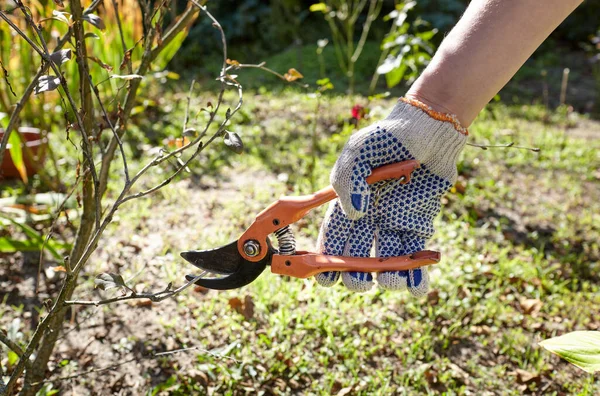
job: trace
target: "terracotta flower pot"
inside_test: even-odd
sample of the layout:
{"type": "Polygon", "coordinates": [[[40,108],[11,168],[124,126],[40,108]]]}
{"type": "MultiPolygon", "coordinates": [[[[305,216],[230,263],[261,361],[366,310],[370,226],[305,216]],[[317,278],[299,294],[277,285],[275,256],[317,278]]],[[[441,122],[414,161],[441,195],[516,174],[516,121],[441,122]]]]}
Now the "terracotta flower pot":
{"type": "MultiPolygon", "coordinates": [[[[22,145],[23,158],[28,177],[34,175],[41,167],[45,158],[47,146],[47,138],[43,136],[40,130],[36,128],[26,127],[22,127],[17,130],[27,141],[26,146],[22,145]],[[31,154],[31,158],[27,154],[28,150],[31,154]]],[[[10,144],[8,144],[0,169],[0,180],[4,178],[20,178],[20,175],[16,167],[10,154],[10,144]]],[[[4,130],[0,128],[0,141],[4,135],[4,130]]]]}

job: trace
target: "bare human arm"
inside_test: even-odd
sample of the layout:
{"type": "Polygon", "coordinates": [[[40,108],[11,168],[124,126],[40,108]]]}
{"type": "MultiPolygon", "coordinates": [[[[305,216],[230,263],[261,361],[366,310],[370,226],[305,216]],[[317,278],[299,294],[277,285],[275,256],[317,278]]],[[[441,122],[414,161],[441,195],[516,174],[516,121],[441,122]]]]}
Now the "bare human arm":
{"type": "MultiPolygon", "coordinates": [[[[433,222],[440,210],[442,195],[450,189],[457,176],[456,162],[467,140],[467,127],[493,96],[499,91],[540,44],[583,0],[473,0],[458,23],[445,39],[431,62],[404,98],[399,100],[388,117],[353,134],[342,151],[331,173],[331,182],[339,198],[329,207],[319,235],[318,248],[323,254],[368,257],[374,244],[377,257],[392,257],[412,254],[423,250],[434,232],[433,222]],[[415,159],[422,164],[406,185],[394,183],[383,192],[368,185],[366,180],[372,169],[387,164],[408,160],[415,159]]],[[[429,277],[426,267],[405,271],[386,271],[377,274],[377,284],[386,291],[407,289],[415,296],[423,296],[429,291],[429,277]]],[[[367,291],[375,284],[371,272],[342,272],[322,272],[315,277],[321,286],[332,286],[341,278],[347,289],[359,292],[367,291]]]]}
{"type": "Polygon", "coordinates": [[[535,50],[550,34],[583,0],[473,0],[461,19],[444,40],[430,63],[408,92],[406,96],[420,101],[441,112],[455,114],[464,127],[468,127],[483,108],[512,77],[535,50]]]}

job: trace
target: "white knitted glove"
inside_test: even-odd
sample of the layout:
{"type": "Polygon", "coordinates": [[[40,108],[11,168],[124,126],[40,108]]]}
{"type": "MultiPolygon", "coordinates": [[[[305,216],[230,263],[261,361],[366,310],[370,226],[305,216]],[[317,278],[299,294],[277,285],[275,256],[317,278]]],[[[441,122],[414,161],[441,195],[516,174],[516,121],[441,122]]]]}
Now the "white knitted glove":
{"type": "MultiPolygon", "coordinates": [[[[373,241],[376,241],[376,256],[381,257],[407,255],[424,249],[425,243],[434,233],[433,220],[440,210],[440,198],[454,184],[457,175],[456,166],[457,158],[465,144],[468,133],[453,116],[436,112],[424,104],[413,99],[401,98],[389,116],[384,120],[361,130],[350,137],[331,173],[331,183],[340,198],[331,204],[322,226],[318,241],[318,250],[324,254],[346,256],[369,257],[373,241]],[[413,172],[410,184],[401,184],[397,181],[385,181],[369,186],[366,181],[373,168],[415,158],[422,166],[413,172]]],[[[406,271],[379,272],[377,279],[382,288],[392,290],[407,288],[417,297],[428,292],[429,284],[426,268],[406,271]]],[[[370,273],[356,272],[347,272],[342,275],[343,283],[350,289],[356,291],[367,291],[373,286],[373,279],[370,273]]],[[[336,283],[340,276],[339,272],[326,272],[316,275],[317,282],[325,287],[336,283]]]]}

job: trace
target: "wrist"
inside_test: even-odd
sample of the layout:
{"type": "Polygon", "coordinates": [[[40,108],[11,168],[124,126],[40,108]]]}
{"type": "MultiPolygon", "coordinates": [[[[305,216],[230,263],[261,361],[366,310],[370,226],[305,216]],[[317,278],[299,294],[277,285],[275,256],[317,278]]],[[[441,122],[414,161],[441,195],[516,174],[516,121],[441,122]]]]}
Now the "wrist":
{"type": "Polygon", "coordinates": [[[438,121],[450,123],[458,133],[468,136],[468,130],[461,123],[457,116],[453,113],[449,111],[444,111],[445,108],[441,106],[432,106],[427,102],[425,102],[413,96],[407,96],[399,98],[399,102],[403,102],[422,111],[431,118],[438,121]]]}
{"type": "Polygon", "coordinates": [[[429,83],[430,78],[424,73],[411,87],[404,97],[416,100],[425,104],[430,107],[435,111],[446,114],[450,114],[454,115],[461,125],[467,128],[472,122],[474,118],[465,112],[461,96],[458,92],[449,92],[446,87],[440,87],[436,88],[432,83],[429,83]]]}
{"type": "Polygon", "coordinates": [[[456,178],[456,164],[459,155],[467,140],[467,132],[453,115],[436,111],[429,106],[415,99],[400,98],[390,115],[383,121],[379,123],[381,127],[393,132],[401,143],[413,157],[426,167],[434,174],[453,183],[456,178]]]}

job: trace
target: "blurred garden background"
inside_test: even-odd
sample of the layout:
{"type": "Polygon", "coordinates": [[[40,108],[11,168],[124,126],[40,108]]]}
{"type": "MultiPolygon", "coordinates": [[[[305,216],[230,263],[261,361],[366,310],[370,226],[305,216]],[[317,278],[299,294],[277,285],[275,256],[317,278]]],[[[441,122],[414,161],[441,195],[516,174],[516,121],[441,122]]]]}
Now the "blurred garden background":
{"type": "MultiPolygon", "coordinates": [[[[547,40],[479,116],[470,129],[470,144],[460,157],[458,183],[445,198],[430,249],[442,251],[442,262],[431,270],[432,292],[422,298],[374,289],[366,294],[351,294],[341,285],[328,289],[318,287],[313,280],[290,279],[265,272],[257,281],[241,289],[221,292],[192,287],[166,300],[132,299],[104,305],[63,304],[65,300],[94,301],[140,293],[172,292],[195,270],[178,256],[182,250],[214,248],[236,240],[262,209],[282,195],[308,194],[329,184],[329,172],[350,134],[387,116],[397,98],[407,90],[470,2],[459,0],[382,1],[221,0],[217,1],[51,0],[15,1],[0,1],[0,103],[0,139],[9,128],[0,184],[0,342],[0,359],[0,389],[43,395],[166,394],[560,394],[599,395],[600,378],[573,366],[539,346],[540,341],[576,330],[600,331],[600,2],[586,1],[547,40]],[[111,288],[96,281],[99,274],[119,274],[111,288]],[[47,55],[46,61],[18,31],[47,55]],[[482,148],[475,145],[520,146],[507,148],[482,148]]],[[[325,206],[294,225],[299,249],[313,251],[325,206]]]]}

